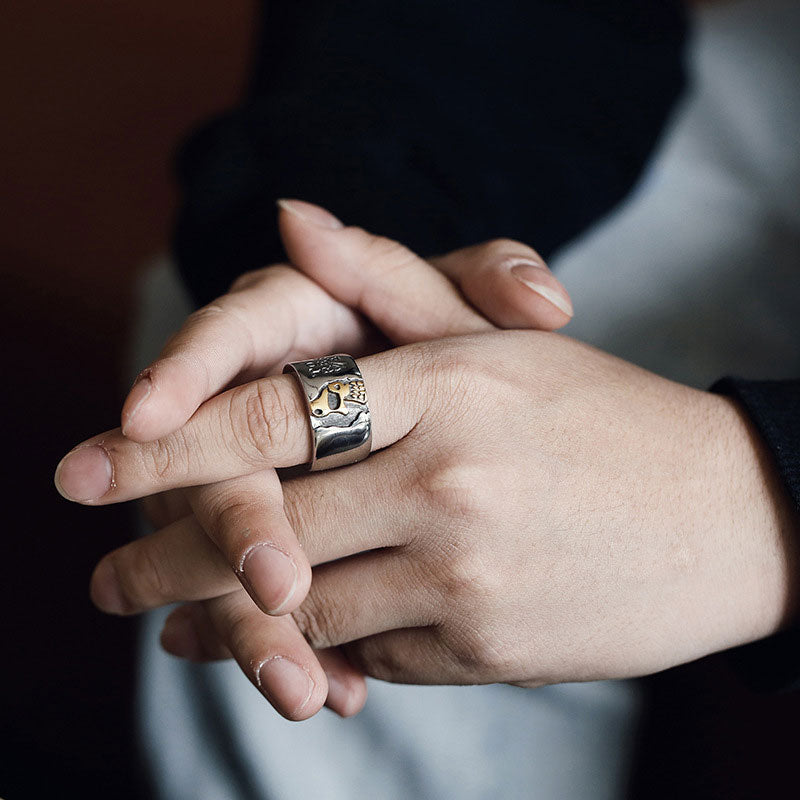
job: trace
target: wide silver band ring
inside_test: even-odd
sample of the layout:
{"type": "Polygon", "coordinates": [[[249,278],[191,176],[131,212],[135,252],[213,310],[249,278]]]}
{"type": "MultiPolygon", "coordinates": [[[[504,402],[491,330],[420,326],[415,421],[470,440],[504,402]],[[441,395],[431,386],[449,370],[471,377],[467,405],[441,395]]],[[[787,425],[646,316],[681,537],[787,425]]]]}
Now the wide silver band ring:
{"type": "Polygon", "coordinates": [[[354,359],[349,355],[338,354],[309,360],[289,363],[284,368],[284,373],[292,373],[299,379],[308,407],[313,440],[312,460],[309,465],[310,470],[317,471],[352,464],[365,458],[370,454],[372,433],[370,414],[363,377],[354,359]]]}

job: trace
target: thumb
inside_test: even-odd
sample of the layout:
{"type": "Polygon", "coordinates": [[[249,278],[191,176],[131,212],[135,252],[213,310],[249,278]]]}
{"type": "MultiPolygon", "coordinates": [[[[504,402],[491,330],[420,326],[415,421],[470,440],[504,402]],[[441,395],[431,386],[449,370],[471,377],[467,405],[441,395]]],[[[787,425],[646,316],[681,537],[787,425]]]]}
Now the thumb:
{"type": "Polygon", "coordinates": [[[319,206],[296,200],[280,200],[279,227],[290,261],[341,302],[362,312],[396,344],[487,330],[493,327],[553,330],[563,326],[572,318],[572,308],[568,293],[547,268],[540,256],[526,245],[510,240],[500,239],[469,247],[426,261],[398,243],[354,227],[345,227],[337,218],[319,206]]]}
{"type": "Polygon", "coordinates": [[[554,276],[538,253],[526,245],[510,239],[498,239],[451,252],[429,260],[432,264],[456,283],[469,301],[499,328],[532,328],[542,330],[555,330],[567,324],[573,316],[572,304],[566,289],[554,276]]]}
{"type": "Polygon", "coordinates": [[[318,206],[296,200],[279,200],[279,229],[290,263],[313,279],[340,302],[363,313],[394,343],[398,345],[455,335],[491,330],[493,326],[466,302],[450,280],[437,269],[400,244],[388,238],[376,236],[356,227],[346,227],[334,216],[318,206]]]}

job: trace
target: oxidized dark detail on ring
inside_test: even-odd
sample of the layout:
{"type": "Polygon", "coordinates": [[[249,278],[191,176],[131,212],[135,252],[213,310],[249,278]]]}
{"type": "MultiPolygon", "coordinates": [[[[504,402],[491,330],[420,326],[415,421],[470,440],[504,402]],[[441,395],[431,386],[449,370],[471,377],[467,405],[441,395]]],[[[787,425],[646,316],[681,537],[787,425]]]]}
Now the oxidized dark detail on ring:
{"type": "Polygon", "coordinates": [[[354,359],[347,355],[340,354],[287,364],[284,369],[285,373],[293,373],[299,380],[307,402],[313,438],[313,451],[310,470],[320,470],[355,463],[369,455],[371,444],[371,423],[364,381],[354,359]]]}

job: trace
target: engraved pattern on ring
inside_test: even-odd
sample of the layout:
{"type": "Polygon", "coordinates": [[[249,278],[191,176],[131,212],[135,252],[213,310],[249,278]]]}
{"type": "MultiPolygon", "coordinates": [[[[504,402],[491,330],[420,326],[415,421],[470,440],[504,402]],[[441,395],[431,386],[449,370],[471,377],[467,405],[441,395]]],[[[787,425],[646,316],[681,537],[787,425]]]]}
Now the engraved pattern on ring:
{"type": "Polygon", "coordinates": [[[293,372],[300,382],[306,398],[313,438],[312,460],[309,466],[311,470],[321,470],[357,462],[368,456],[371,449],[371,422],[365,384],[361,373],[352,357],[342,354],[287,364],[283,372],[293,372]]]}

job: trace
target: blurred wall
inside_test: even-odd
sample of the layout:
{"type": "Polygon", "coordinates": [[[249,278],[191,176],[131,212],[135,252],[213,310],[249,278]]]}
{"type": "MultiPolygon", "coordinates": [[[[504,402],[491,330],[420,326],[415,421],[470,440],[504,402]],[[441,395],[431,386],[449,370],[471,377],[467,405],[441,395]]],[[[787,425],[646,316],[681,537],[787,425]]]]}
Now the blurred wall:
{"type": "Polygon", "coordinates": [[[103,618],[88,602],[87,589],[91,567],[102,553],[130,536],[129,510],[72,508],[52,489],[52,470],[65,451],[87,436],[118,424],[122,367],[129,322],[132,282],[142,261],[165,247],[175,197],[170,175],[171,152],[184,133],[200,119],[236,101],[248,61],[255,6],[252,1],[54,0],[7,0],[0,25],[0,317],[3,364],[3,413],[6,448],[4,528],[0,541],[2,569],[0,622],[0,796],[19,799],[75,790],[80,797],[132,797],[137,770],[130,741],[134,622],[103,618]]]}
{"type": "MultiPolygon", "coordinates": [[[[109,619],[94,610],[87,598],[88,577],[99,555],[132,536],[129,510],[122,508],[85,509],[67,505],[52,488],[52,472],[61,455],[86,436],[117,424],[133,281],[142,261],[164,248],[175,199],[168,166],[176,141],[201,118],[232,103],[239,93],[247,63],[254,16],[253,2],[121,0],[6,0],[0,26],[0,330],[3,364],[2,405],[6,448],[4,526],[0,539],[0,797],[16,800],[74,794],[88,800],[134,798],[139,772],[131,739],[134,621],[109,619]]],[[[655,710],[642,732],[641,760],[631,790],[634,797],[785,797],[793,766],[794,735],[787,722],[797,718],[798,695],[764,698],[742,692],[719,657],[650,679],[655,710]]]]}

